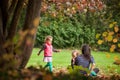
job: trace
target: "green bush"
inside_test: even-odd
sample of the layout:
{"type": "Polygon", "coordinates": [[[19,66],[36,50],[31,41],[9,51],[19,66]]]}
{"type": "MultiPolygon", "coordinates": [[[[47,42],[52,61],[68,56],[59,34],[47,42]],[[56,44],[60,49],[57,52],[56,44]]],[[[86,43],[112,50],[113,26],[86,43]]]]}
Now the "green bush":
{"type": "Polygon", "coordinates": [[[41,20],[41,23],[38,29],[37,35],[36,42],[35,46],[41,46],[43,44],[45,36],[49,35],[53,36],[53,44],[55,47],[62,48],[76,47],[80,47],[83,43],[94,44],[95,42],[95,29],[90,28],[93,26],[81,24],[80,22],[74,20],[74,21],[70,19],[67,19],[67,20],[60,22],[59,20],[59,22],[52,20],[54,21],[49,21],[47,22],[43,20],[42,22],[41,20]],[[48,24],[50,25],[45,25],[48,24]]]}

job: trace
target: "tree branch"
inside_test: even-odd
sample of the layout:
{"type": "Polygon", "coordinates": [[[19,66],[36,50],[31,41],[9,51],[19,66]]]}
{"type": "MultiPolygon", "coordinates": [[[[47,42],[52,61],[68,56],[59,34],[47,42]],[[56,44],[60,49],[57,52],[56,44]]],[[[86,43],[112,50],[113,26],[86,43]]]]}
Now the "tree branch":
{"type": "Polygon", "coordinates": [[[19,0],[12,0],[11,6],[10,6],[8,11],[9,13],[10,16],[13,12],[16,5],[18,1],[19,0]]]}
{"type": "MultiPolygon", "coordinates": [[[[9,33],[8,38],[9,39],[11,39],[11,41],[14,37],[16,33],[17,26],[20,16],[20,14],[22,10],[25,0],[19,0],[15,9],[12,20],[10,26],[10,27],[8,31],[8,35],[9,33]]],[[[12,5],[11,8],[13,8],[12,5]]],[[[15,6],[15,3],[14,4],[15,6]]]]}
{"type": "Polygon", "coordinates": [[[0,7],[0,32],[2,36],[3,34],[3,27],[2,16],[2,12],[0,7]]]}
{"type": "Polygon", "coordinates": [[[7,19],[8,15],[7,13],[8,7],[8,1],[10,0],[0,0],[0,56],[4,54],[5,53],[7,53],[5,48],[4,47],[5,40],[4,33],[5,29],[6,31],[6,27],[7,23],[6,25],[8,18],[7,19]]]}
{"type": "Polygon", "coordinates": [[[21,54],[20,58],[21,58],[20,68],[24,68],[28,61],[31,55],[32,50],[34,45],[35,38],[37,30],[37,26],[39,25],[40,11],[41,1],[43,0],[29,0],[28,5],[26,16],[25,21],[24,27],[23,28],[23,32],[26,32],[27,30],[27,33],[24,38],[20,47],[21,51],[22,51],[21,54]]]}
{"type": "Polygon", "coordinates": [[[9,0],[0,0],[0,3],[2,14],[3,27],[3,34],[7,33],[6,32],[6,28],[8,20],[8,4],[9,0]]]}
{"type": "MultiPolygon", "coordinates": [[[[19,0],[16,6],[12,19],[10,26],[8,30],[8,34],[9,34],[7,37],[7,41],[11,42],[9,43],[10,44],[6,46],[7,48],[8,53],[13,54],[14,52],[14,44],[13,39],[16,34],[18,22],[19,22],[20,14],[22,10],[25,0],[19,0]]],[[[15,6],[15,3],[14,4],[15,6]]]]}

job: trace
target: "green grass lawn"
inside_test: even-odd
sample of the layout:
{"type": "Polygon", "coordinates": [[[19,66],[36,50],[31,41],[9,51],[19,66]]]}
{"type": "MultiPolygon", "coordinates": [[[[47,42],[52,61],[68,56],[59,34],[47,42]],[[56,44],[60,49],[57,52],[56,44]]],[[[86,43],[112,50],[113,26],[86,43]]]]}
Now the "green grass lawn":
{"type": "MultiPolygon", "coordinates": [[[[96,63],[96,67],[100,68],[101,72],[101,73],[110,74],[119,73],[120,75],[120,66],[113,64],[115,56],[116,58],[117,56],[120,60],[120,54],[118,53],[114,53],[100,52],[99,51],[97,52],[92,51],[92,56],[93,54],[96,63]]],[[[63,50],[59,53],[53,53],[53,66],[57,68],[66,67],[69,65],[70,65],[71,59],[71,54],[72,50],[66,49],[63,50]]],[[[27,67],[33,65],[31,66],[36,66],[40,65],[44,66],[45,64],[43,61],[43,53],[42,53],[38,56],[37,54],[39,50],[38,48],[34,48],[30,59],[27,65],[27,67]]]]}

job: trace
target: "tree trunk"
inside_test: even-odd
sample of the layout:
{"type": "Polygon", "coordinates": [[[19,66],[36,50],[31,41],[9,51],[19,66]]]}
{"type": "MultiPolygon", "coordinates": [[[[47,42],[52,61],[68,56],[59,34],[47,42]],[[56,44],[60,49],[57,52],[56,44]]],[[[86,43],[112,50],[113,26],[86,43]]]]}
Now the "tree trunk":
{"type": "Polygon", "coordinates": [[[27,11],[26,15],[25,22],[22,32],[24,32],[22,33],[26,35],[25,36],[22,41],[22,44],[20,46],[21,55],[20,56],[20,63],[19,68],[24,68],[26,65],[31,55],[34,44],[35,39],[37,30],[37,26],[39,25],[40,11],[41,0],[29,0],[28,5],[27,11]]]}
{"type": "Polygon", "coordinates": [[[15,9],[12,20],[10,25],[8,38],[11,39],[13,39],[16,33],[17,25],[19,20],[20,14],[24,5],[25,0],[19,0],[15,9]]]}
{"type": "Polygon", "coordinates": [[[0,0],[0,5],[2,13],[2,18],[3,16],[2,20],[3,26],[3,33],[5,37],[7,27],[8,17],[8,9],[9,3],[8,5],[9,1],[10,0],[0,0]]]}
{"type": "Polygon", "coordinates": [[[3,29],[3,25],[2,22],[3,24],[2,19],[2,12],[0,7],[0,56],[5,53],[6,53],[6,52],[3,46],[4,44],[3,29]]]}
{"type": "MultiPolygon", "coordinates": [[[[37,27],[39,25],[40,11],[41,0],[28,0],[28,1],[26,17],[25,16],[25,21],[22,31],[24,35],[25,36],[21,35],[20,38],[22,37],[22,39],[20,43],[19,41],[13,49],[11,49],[11,48],[8,44],[6,48],[5,46],[5,42],[6,44],[8,40],[9,41],[10,44],[11,42],[9,40],[11,40],[15,37],[16,33],[17,26],[19,19],[20,13],[24,4],[25,1],[27,1],[27,0],[14,0],[12,1],[10,7],[8,2],[11,0],[0,0],[0,56],[4,54],[5,53],[9,53],[8,47],[9,49],[10,47],[10,51],[12,55],[13,53],[17,54],[19,58],[18,61],[20,58],[20,63],[17,64],[19,64],[18,67],[20,68],[24,68],[27,63],[29,59],[33,48],[36,35],[37,27]],[[8,21],[10,17],[11,19],[11,14],[14,12],[12,21],[9,24],[8,21]],[[10,31],[8,32],[7,33],[9,33],[9,34],[6,39],[6,32],[7,31],[10,31]],[[20,50],[19,51],[19,52],[16,51],[20,50]],[[10,26],[8,25],[11,24],[10,26]],[[13,2],[14,1],[16,2],[13,2]],[[9,30],[8,29],[9,27],[9,30]]],[[[7,64],[6,62],[5,64],[7,64]]],[[[3,62],[4,64],[4,61],[3,62]]]]}
{"type": "MultiPolygon", "coordinates": [[[[9,6],[10,2],[9,4],[10,0],[0,0],[0,56],[2,53],[2,55],[6,53],[9,53],[7,49],[8,48],[4,46],[7,44],[8,44],[10,43],[6,43],[9,41],[5,38],[7,37],[7,32],[8,34],[7,29],[7,25],[10,25],[8,24],[9,20],[10,16],[11,18],[11,14],[14,10],[15,6],[16,5],[18,0],[12,0],[12,2],[10,6],[9,8],[9,6]]],[[[12,29],[13,31],[16,29],[12,29]]],[[[9,42],[11,43],[10,40],[9,42]]]]}
{"type": "MultiPolygon", "coordinates": [[[[9,35],[7,36],[7,40],[11,42],[10,43],[7,48],[8,53],[14,53],[14,44],[13,40],[16,34],[18,22],[19,22],[20,14],[23,8],[24,4],[24,2],[27,0],[19,0],[16,6],[12,19],[8,32],[9,35]]],[[[12,4],[15,5],[15,3],[12,4]]],[[[17,3],[17,0],[16,1],[17,3]]]]}

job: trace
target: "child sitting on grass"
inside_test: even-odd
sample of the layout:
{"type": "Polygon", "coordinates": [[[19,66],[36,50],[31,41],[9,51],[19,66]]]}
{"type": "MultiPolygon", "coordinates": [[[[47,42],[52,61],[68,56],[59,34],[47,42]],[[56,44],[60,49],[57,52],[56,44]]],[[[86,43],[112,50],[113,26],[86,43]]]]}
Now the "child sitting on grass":
{"type": "MultiPolygon", "coordinates": [[[[74,70],[74,65],[78,66],[82,66],[84,68],[88,68],[90,71],[90,76],[97,76],[97,74],[99,71],[99,69],[98,68],[94,68],[95,64],[95,62],[93,56],[91,55],[91,51],[89,46],[87,45],[83,45],[82,48],[82,54],[78,55],[79,52],[75,51],[72,52],[72,57],[74,57],[71,62],[71,65],[74,70]],[[90,67],[90,65],[91,65],[91,66],[90,67]]],[[[86,71],[82,70],[80,70],[80,73],[86,75],[88,75],[86,71]]]]}
{"type": "Polygon", "coordinates": [[[77,50],[73,50],[72,52],[71,65],[72,69],[74,69],[75,62],[75,58],[79,55],[79,51],[77,50]]]}

